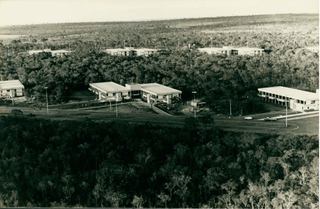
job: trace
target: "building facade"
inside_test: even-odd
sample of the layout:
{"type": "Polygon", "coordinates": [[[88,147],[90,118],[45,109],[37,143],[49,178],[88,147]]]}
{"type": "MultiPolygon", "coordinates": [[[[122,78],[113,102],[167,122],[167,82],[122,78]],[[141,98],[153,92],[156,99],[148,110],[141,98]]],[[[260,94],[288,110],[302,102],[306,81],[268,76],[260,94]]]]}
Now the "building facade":
{"type": "Polygon", "coordinates": [[[60,56],[60,57],[71,53],[71,51],[65,50],[54,50],[48,49],[44,49],[42,50],[32,50],[28,51],[29,55],[37,54],[42,53],[49,53],[53,56],[60,56]]]}
{"type": "Polygon", "coordinates": [[[111,55],[116,56],[149,56],[149,55],[157,53],[158,51],[157,49],[141,48],[125,47],[127,48],[125,48],[107,49],[103,51],[111,55]]]}
{"type": "Polygon", "coordinates": [[[182,91],[156,83],[150,83],[148,84],[141,84],[141,87],[142,97],[146,99],[147,101],[147,103],[154,103],[163,102],[169,104],[171,104],[174,97],[178,97],[180,100],[181,98],[182,91]]]}
{"type": "Polygon", "coordinates": [[[274,87],[260,88],[258,90],[258,96],[262,98],[265,101],[284,106],[288,105],[286,106],[289,108],[298,111],[315,110],[319,110],[319,94],[318,89],[316,93],[300,90],[286,87],[278,86],[274,87]]]}
{"type": "Polygon", "coordinates": [[[9,98],[13,98],[24,97],[24,90],[25,92],[24,85],[18,80],[9,80],[7,81],[0,81],[0,87],[1,97],[9,98]]]}
{"type": "Polygon", "coordinates": [[[116,101],[118,102],[123,100],[124,99],[130,99],[128,92],[130,90],[121,85],[117,84],[113,82],[101,82],[99,83],[90,83],[89,86],[89,90],[93,92],[98,95],[98,99],[101,100],[116,101]]]}

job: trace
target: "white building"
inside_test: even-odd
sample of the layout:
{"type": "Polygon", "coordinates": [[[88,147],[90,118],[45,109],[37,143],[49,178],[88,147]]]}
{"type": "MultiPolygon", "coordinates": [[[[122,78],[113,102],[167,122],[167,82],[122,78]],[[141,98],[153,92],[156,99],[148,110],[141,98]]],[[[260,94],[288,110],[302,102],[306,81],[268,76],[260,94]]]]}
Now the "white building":
{"type": "Polygon", "coordinates": [[[37,54],[42,53],[49,53],[53,56],[62,56],[68,54],[72,53],[70,52],[72,51],[64,50],[54,50],[48,49],[45,49],[41,50],[32,50],[28,51],[29,55],[37,54]]]}
{"type": "Polygon", "coordinates": [[[159,102],[164,102],[170,105],[173,97],[181,98],[181,91],[157,83],[141,84],[126,84],[125,87],[121,85],[117,84],[113,82],[102,82],[100,83],[93,83],[89,84],[90,86],[89,90],[94,92],[99,96],[99,100],[109,100],[122,101],[122,99],[139,98],[144,98],[148,103],[159,102]]]}
{"type": "Polygon", "coordinates": [[[159,51],[157,49],[143,48],[139,48],[127,47],[125,48],[107,49],[103,52],[105,52],[111,55],[118,56],[148,56],[157,52],[159,51]]]}
{"type": "Polygon", "coordinates": [[[90,86],[89,90],[92,91],[98,95],[98,99],[101,100],[108,100],[121,101],[124,99],[130,99],[129,94],[128,96],[129,89],[123,86],[113,82],[102,82],[98,83],[90,83],[89,86],[90,86]]]}
{"type": "Polygon", "coordinates": [[[50,53],[51,51],[51,49],[42,49],[40,50],[32,50],[28,51],[29,55],[37,54],[42,53],[50,53]]]}
{"type": "Polygon", "coordinates": [[[106,49],[105,52],[111,55],[118,56],[129,56],[133,53],[130,53],[132,50],[128,48],[122,49],[124,48],[118,48],[114,49],[106,49]]]}
{"type": "Polygon", "coordinates": [[[239,48],[235,48],[232,50],[236,50],[238,55],[250,55],[248,56],[263,55],[261,54],[265,51],[263,50],[265,49],[257,48],[241,47],[239,48]]]}
{"type": "Polygon", "coordinates": [[[18,80],[10,80],[6,81],[0,81],[0,87],[1,97],[14,98],[19,97],[23,97],[24,95],[24,85],[18,80]]]}
{"type": "Polygon", "coordinates": [[[65,50],[52,50],[51,53],[52,56],[60,56],[60,57],[71,53],[71,51],[65,50]]]}
{"type": "Polygon", "coordinates": [[[141,84],[141,89],[142,97],[146,99],[147,101],[147,103],[151,103],[151,101],[156,102],[164,102],[168,104],[171,104],[172,102],[172,98],[175,97],[181,98],[181,95],[182,91],[156,83],[151,83],[147,84],[141,84]]]}
{"type": "Polygon", "coordinates": [[[243,47],[237,48],[230,46],[224,46],[221,48],[199,48],[197,49],[201,52],[205,52],[209,54],[215,54],[234,55],[248,55],[252,56],[257,55],[262,55],[264,51],[264,49],[259,48],[255,48],[243,47]]]}
{"type": "Polygon", "coordinates": [[[300,90],[295,89],[281,86],[277,86],[275,87],[260,88],[258,89],[259,93],[258,96],[262,97],[265,101],[285,106],[287,101],[288,108],[299,111],[312,110],[318,110],[319,108],[319,94],[318,89],[316,93],[300,90]]]}
{"type": "Polygon", "coordinates": [[[133,49],[136,53],[137,56],[148,56],[157,52],[159,51],[157,49],[143,48],[139,48],[137,49],[133,49]]]}
{"type": "Polygon", "coordinates": [[[314,52],[319,52],[319,46],[310,46],[305,48],[308,50],[314,52]]]}

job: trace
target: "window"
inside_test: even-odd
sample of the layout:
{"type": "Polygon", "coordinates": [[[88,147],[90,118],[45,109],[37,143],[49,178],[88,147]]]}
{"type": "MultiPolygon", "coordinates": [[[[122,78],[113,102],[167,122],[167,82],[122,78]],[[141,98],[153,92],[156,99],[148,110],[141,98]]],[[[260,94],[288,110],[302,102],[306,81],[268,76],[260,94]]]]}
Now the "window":
{"type": "Polygon", "coordinates": [[[315,104],[315,100],[311,100],[311,104],[315,104]]]}

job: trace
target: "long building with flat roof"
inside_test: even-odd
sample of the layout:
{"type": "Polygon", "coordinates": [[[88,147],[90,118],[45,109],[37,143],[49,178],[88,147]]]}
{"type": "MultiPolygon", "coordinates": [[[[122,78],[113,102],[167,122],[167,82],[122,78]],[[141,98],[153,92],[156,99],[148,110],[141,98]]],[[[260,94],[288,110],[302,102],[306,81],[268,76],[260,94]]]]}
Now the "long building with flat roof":
{"type": "Polygon", "coordinates": [[[258,88],[259,93],[257,94],[266,101],[277,104],[285,106],[287,102],[288,108],[299,111],[312,110],[318,110],[319,108],[319,94],[318,89],[316,93],[286,87],[280,86],[276,86],[274,87],[258,88]]]}
{"type": "Polygon", "coordinates": [[[160,102],[164,102],[171,105],[171,98],[176,97],[181,98],[182,91],[166,86],[157,83],[139,84],[126,84],[125,87],[116,83],[112,82],[101,82],[99,83],[89,83],[90,87],[89,90],[99,95],[99,100],[109,100],[122,101],[122,99],[141,98],[146,99],[147,103],[160,102]]]}
{"type": "Polygon", "coordinates": [[[129,89],[123,86],[113,82],[102,82],[98,83],[90,83],[89,86],[90,86],[89,90],[92,91],[98,95],[99,100],[109,100],[122,101],[123,98],[128,98],[128,95],[129,89]]]}

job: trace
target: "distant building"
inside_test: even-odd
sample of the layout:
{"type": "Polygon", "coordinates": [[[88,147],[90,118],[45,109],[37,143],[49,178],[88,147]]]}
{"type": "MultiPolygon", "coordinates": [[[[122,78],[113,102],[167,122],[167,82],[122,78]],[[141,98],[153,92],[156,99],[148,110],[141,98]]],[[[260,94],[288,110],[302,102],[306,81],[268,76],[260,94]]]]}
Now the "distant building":
{"type": "Polygon", "coordinates": [[[157,49],[143,48],[139,48],[137,49],[133,49],[136,53],[137,56],[148,56],[157,52],[159,51],[157,49]]]}
{"type": "Polygon", "coordinates": [[[130,56],[134,54],[130,53],[133,50],[129,49],[117,48],[115,49],[106,49],[105,52],[111,55],[118,56],[130,56]]]}
{"type": "Polygon", "coordinates": [[[51,53],[52,56],[59,56],[60,57],[71,53],[71,51],[65,50],[52,50],[51,53]]]}
{"type": "Polygon", "coordinates": [[[264,49],[257,48],[253,48],[243,47],[237,48],[230,46],[224,46],[221,48],[199,48],[197,49],[201,52],[205,52],[209,54],[221,54],[229,56],[230,55],[248,55],[252,56],[257,55],[262,55],[262,54],[264,51],[264,49]]]}
{"type": "Polygon", "coordinates": [[[263,55],[261,54],[265,51],[263,50],[265,49],[257,48],[242,47],[238,48],[234,48],[233,50],[237,51],[237,54],[240,55],[250,55],[248,56],[263,55]]]}
{"type": "Polygon", "coordinates": [[[284,106],[287,104],[288,108],[299,111],[312,110],[318,110],[319,108],[319,94],[318,89],[316,93],[285,87],[281,86],[277,86],[275,87],[260,88],[258,89],[259,93],[258,96],[262,97],[264,101],[265,101],[284,106]]]}
{"type": "Polygon", "coordinates": [[[102,82],[98,83],[90,83],[89,86],[90,86],[89,90],[97,94],[99,100],[108,100],[121,101],[124,99],[128,99],[130,98],[128,94],[129,91],[130,90],[125,87],[116,83],[112,82],[102,82]]]}
{"type": "Polygon", "coordinates": [[[32,50],[28,51],[29,55],[37,54],[42,53],[49,53],[53,56],[62,56],[68,54],[72,53],[70,52],[72,51],[62,50],[54,50],[48,49],[45,49],[41,50],[32,50]]]}
{"type": "Polygon", "coordinates": [[[148,56],[157,52],[159,51],[157,49],[141,48],[125,47],[127,48],[125,48],[107,49],[103,51],[111,55],[118,56],[148,56]]]}
{"type": "Polygon", "coordinates": [[[28,51],[29,55],[37,54],[42,53],[50,53],[51,51],[51,49],[42,49],[40,50],[32,50],[28,51]]]}
{"type": "Polygon", "coordinates": [[[24,96],[24,85],[18,80],[9,80],[7,81],[0,81],[0,87],[1,97],[11,98],[22,97],[24,96]]]}
{"type": "Polygon", "coordinates": [[[308,50],[314,52],[319,52],[319,46],[310,46],[305,48],[308,50]]]}

